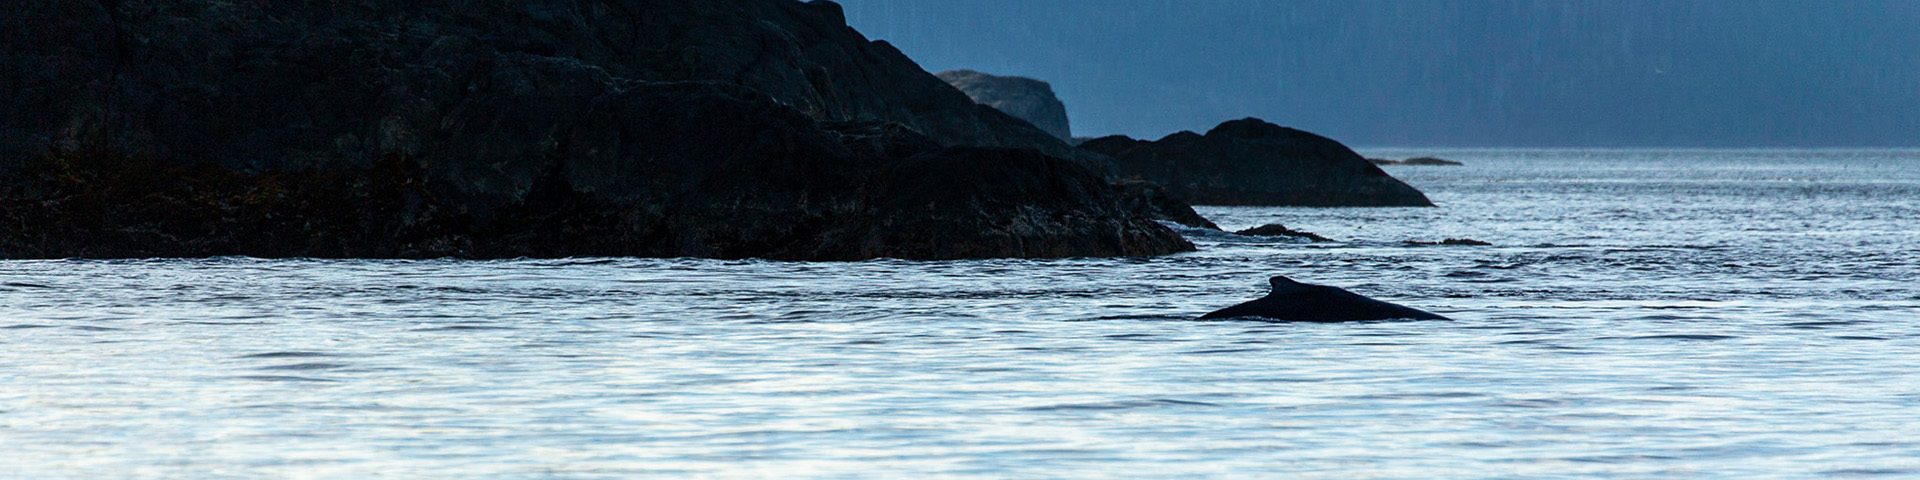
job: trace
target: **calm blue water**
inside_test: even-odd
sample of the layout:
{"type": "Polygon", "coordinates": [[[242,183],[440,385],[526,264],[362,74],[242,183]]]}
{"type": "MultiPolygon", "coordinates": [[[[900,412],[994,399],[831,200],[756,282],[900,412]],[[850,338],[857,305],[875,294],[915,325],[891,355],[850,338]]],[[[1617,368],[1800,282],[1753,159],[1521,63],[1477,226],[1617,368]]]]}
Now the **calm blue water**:
{"type": "Polygon", "coordinates": [[[1442,151],[1468,167],[1388,167],[1432,196],[1441,209],[1204,208],[1229,229],[1275,221],[1344,241],[1311,245],[1224,236],[1196,236],[1201,252],[1160,258],[1029,261],[798,263],[693,260],[327,261],[254,259],[0,262],[0,478],[633,478],[1222,478],[1749,477],[1920,476],[1920,151],[1522,151],[1442,151]],[[1262,295],[1270,274],[1329,284],[1445,314],[1459,321],[1320,324],[1188,321],[1192,316],[1262,295]],[[1452,236],[1489,241],[1494,247],[1406,246],[1452,236]]]}

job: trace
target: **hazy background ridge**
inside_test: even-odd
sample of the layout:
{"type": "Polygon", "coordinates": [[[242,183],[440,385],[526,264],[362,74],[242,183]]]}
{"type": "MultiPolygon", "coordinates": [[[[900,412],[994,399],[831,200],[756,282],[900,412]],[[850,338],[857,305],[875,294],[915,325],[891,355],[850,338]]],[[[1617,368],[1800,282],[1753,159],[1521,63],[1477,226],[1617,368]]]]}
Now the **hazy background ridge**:
{"type": "Polygon", "coordinates": [[[1252,115],[1329,135],[1358,146],[1920,146],[1920,2],[1904,0],[1419,0],[1105,0],[1097,2],[1058,0],[843,0],[851,23],[870,37],[891,41],[931,71],[962,68],[1035,77],[1051,82],[1068,107],[1077,135],[1125,134],[1152,139],[1182,129],[1202,131],[1223,120],[1252,115]]]}

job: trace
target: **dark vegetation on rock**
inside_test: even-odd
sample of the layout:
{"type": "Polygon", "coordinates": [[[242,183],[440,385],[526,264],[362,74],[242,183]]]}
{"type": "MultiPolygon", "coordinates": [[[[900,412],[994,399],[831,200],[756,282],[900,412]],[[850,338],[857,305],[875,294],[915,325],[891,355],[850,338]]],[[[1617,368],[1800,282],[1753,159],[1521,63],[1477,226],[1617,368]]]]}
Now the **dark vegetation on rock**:
{"type": "Polygon", "coordinates": [[[1057,97],[1051,85],[1046,82],[1030,78],[1013,76],[999,76],[968,70],[955,70],[938,73],[938,77],[965,93],[975,101],[1027,121],[1051,135],[1065,142],[1073,143],[1070,124],[1064,104],[1057,97]]]}
{"type": "Polygon", "coordinates": [[[1272,237],[1279,236],[1303,238],[1316,242],[1332,242],[1333,240],[1313,233],[1294,230],[1279,224],[1268,224],[1242,230],[1233,233],[1240,235],[1265,236],[1272,237]]]}
{"type": "Polygon", "coordinates": [[[883,42],[870,42],[851,29],[834,3],[778,0],[524,0],[260,2],[23,0],[0,17],[0,208],[0,257],[225,255],[347,257],[682,256],[813,260],[1150,255],[1190,250],[1192,245],[1145,215],[1179,211],[1163,199],[1102,179],[1107,160],[1072,148],[1023,121],[975,103],[883,42]]]}
{"type": "Polygon", "coordinates": [[[1079,148],[1113,157],[1121,174],[1160,184],[1180,198],[1199,205],[1344,206],[1432,206],[1423,193],[1394,178],[1339,142],[1316,135],[1250,118],[1223,123],[1204,135],[1183,131],[1155,141],[1136,140],[1122,136],[1111,136],[1080,143],[1079,148]]]}

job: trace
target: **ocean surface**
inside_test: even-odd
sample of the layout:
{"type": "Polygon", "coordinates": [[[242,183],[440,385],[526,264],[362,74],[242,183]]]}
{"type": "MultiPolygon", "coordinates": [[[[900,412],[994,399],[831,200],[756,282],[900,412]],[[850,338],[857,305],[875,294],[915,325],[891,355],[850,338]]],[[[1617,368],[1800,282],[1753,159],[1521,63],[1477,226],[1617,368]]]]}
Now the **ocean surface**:
{"type": "Polygon", "coordinates": [[[1602,478],[1920,478],[1920,151],[1421,150],[1364,152],[1389,158],[1438,153],[1466,167],[1391,166],[1388,171],[1429,193],[1440,208],[1202,208],[1229,230],[1275,222],[1340,240],[1322,244],[1191,232],[1201,251],[1159,258],[825,263],[659,259],[468,261],[268,260],[264,259],[0,261],[0,478],[1602,478]],[[1451,316],[1457,321],[1312,324],[1192,320],[1196,315],[1263,295],[1271,274],[1331,285],[1451,316]],[[1404,243],[1470,237],[1493,246],[1424,246],[1404,243]]]}

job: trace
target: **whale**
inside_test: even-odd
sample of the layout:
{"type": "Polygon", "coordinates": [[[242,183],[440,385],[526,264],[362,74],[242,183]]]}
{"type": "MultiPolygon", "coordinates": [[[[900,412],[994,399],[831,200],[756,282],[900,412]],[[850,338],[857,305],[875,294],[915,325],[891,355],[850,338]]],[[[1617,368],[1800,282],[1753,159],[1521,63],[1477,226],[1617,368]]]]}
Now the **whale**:
{"type": "Polygon", "coordinates": [[[1259,318],[1293,322],[1337,322],[1400,319],[1421,320],[1452,320],[1438,314],[1369,298],[1337,287],[1301,283],[1283,276],[1274,276],[1269,281],[1273,289],[1265,297],[1209,313],[1199,319],[1259,318]]]}

